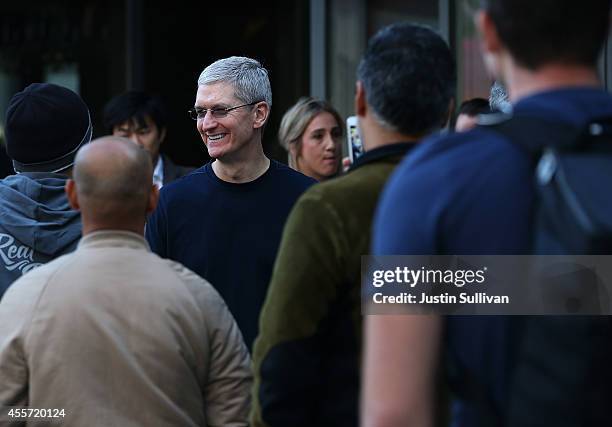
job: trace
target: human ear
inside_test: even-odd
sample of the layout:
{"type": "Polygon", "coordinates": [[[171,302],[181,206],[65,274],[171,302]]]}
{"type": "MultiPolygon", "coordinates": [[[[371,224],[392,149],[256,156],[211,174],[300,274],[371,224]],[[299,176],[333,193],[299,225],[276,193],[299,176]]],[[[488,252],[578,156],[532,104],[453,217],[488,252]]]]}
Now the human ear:
{"type": "Polygon", "coordinates": [[[150,191],[147,203],[146,212],[148,214],[154,211],[157,205],[159,198],[159,191],[158,187],[154,184],[153,184],[150,191]]]}
{"type": "Polygon", "coordinates": [[[81,209],[80,208],[76,187],[74,180],[70,179],[69,178],[66,182],[65,187],[65,191],[70,205],[72,209],[77,210],[81,209]]]}
{"type": "Polygon", "coordinates": [[[255,120],[253,126],[255,129],[260,128],[264,126],[267,120],[270,110],[269,105],[265,102],[259,102],[255,107],[254,112],[255,116],[255,120]]]}
{"type": "Polygon", "coordinates": [[[356,84],[355,100],[354,101],[355,115],[363,117],[367,114],[367,103],[366,98],[365,89],[361,81],[357,81],[356,84]]]}

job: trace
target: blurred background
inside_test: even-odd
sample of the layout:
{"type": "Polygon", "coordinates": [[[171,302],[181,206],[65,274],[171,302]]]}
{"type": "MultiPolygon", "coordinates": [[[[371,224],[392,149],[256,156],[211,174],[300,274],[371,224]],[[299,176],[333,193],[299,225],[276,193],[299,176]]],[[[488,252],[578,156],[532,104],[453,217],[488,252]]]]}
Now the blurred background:
{"type": "MultiPolygon", "coordinates": [[[[383,26],[396,21],[411,21],[426,24],[438,30],[448,41],[456,56],[458,67],[457,103],[476,96],[488,97],[491,81],[484,70],[471,17],[479,0],[292,0],[272,0],[256,3],[237,0],[230,2],[202,2],[196,6],[187,6],[187,2],[172,2],[156,0],[31,0],[27,2],[3,0],[0,18],[0,142],[6,107],[11,96],[32,82],[51,82],[63,85],[77,91],[91,108],[95,137],[103,135],[102,108],[111,97],[128,89],[139,89],[160,95],[167,105],[169,113],[168,135],[161,149],[180,164],[199,166],[209,158],[187,110],[194,104],[198,76],[202,69],[216,59],[233,55],[249,56],[260,60],[270,72],[273,94],[272,115],[263,141],[266,153],[277,160],[286,161],[286,155],[277,143],[276,132],[283,113],[301,96],[310,95],[329,99],[344,117],[352,114],[356,66],[370,36],[383,26]]],[[[601,74],[607,86],[612,80],[608,45],[600,61],[601,74]]]]}

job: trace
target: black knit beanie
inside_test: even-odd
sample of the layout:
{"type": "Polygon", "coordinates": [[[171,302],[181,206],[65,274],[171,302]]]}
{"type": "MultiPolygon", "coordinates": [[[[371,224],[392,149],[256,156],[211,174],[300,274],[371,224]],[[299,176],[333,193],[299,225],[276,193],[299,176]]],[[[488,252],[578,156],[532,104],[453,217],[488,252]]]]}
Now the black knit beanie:
{"type": "Polygon", "coordinates": [[[16,172],[59,172],[73,165],[76,153],[81,146],[91,141],[92,133],[92,126],[88,108],[80,96],[68,89],[54,84],[44,83],[34,83],[12,97],[7,108],[5,123],[5,137],[7,153],[12,160],[16,172]]]}

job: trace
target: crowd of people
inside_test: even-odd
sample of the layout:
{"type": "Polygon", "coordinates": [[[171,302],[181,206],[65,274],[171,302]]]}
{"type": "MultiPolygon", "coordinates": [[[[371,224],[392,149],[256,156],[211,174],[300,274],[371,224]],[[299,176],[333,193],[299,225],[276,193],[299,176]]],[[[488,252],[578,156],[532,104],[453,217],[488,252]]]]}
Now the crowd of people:
{"type": "Polygon", "coordinates": [[[11,98],[5,120],[6,149],[16,173],[0,181],[0,410],[0,425],[22,425],[34,421],[8,411],[17,407],[63,409],[52,422],[67,426],[367,426],[578,426],[610,424],[606,403],[612,395],[612,369],[607,362],[612,353],[612,324],[604,316],[540,323],[509,316],[362,315],[362,255],[536,254],[534,164],[539,159],[494,126],[528,116],[542,129],[557,126],[579,130],[612,115],[612,96],[605,91],[597,74],[597,59],[609,32],[610,0],[584,2],[541,0],[487,0],[475,15],[485,62],[494,82],[490,99],[465,99],[455,116],[456,67],[445,39],[429,27],[410,23],[389,24],[372,36],[356,70],[355,107],[364,154],[343,170],[344,119],[328,101],[303,96],[284,115],[277,135],[288,156],[288,166],[265,155],[261,140],[273,107],[268,71],[255,59],[237,56],[217,60],[200,72],[191,116],[212,161],[197,169],[180,166],[159,151],[168,131],[162,100],[145,92],[129,91],[112,98],[103,110],[106,136],[93,140],[90,110],[77,93],[50,83],[33,83],[11,98]],[[580,335],[580,349],[567,346],[566,335],[580,335]],[[577,375],[562,377],[554,368],[561,365],[577,375]]]}

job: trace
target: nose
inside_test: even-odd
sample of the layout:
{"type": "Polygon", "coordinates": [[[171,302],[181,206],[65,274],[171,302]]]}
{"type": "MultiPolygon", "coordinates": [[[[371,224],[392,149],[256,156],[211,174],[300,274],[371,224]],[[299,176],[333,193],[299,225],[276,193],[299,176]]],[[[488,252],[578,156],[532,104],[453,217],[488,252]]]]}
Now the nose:
{"type": "Polygon", "coordinates": [[[138,134],[135,132],[131,133],[126,137],[135,143],[142,146],[143,145],[138,134]]]}
{"type": "Polygon", "coordinates": [[[335,151],[336,149],[336,141],[331,134],[327,133],[325,137],[324,143],[325,151],[335,151]]]}
{"type": "Polygon", "coordinates": [[[217,121],[210,112],[211,111],[206,111],[204,118],[198,120],[198,125],[203,133],[216,127],[218,123],[217,121]]]}

